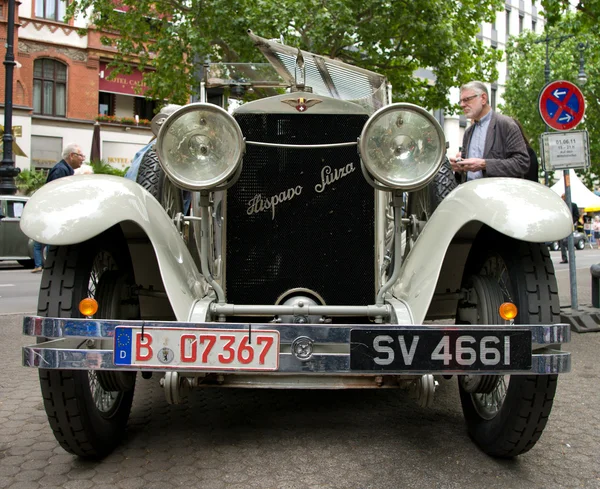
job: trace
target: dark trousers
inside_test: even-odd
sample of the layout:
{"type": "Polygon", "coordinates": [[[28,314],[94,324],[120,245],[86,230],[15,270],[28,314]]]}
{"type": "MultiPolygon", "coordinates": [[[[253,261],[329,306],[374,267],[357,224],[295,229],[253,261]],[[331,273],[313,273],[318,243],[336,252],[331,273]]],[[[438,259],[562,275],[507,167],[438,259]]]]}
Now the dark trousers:
{"type": "Polygon", "coordinates": [[[562,262],[563,261],[568,261],[568,236],[560,241],[561,245],[560,244],[562,262]]]}

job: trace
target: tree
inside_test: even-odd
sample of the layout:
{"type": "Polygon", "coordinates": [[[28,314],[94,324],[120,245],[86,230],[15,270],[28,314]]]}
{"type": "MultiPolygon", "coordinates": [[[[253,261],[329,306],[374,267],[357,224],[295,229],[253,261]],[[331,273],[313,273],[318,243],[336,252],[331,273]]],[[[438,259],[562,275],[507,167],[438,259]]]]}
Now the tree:
{"type": "Polygon", "coordinates": [[[492,20],[505,3],[500,0],[432,0],[383,2],[377,0],[196,0],[75,0],[69,6],[70,15],[89,16],[96,28],[104,32],[103,43],[117,47],[117,56],[113,64],[121,72],[127,72],[133,62],[140,68],[149,66],[157,70],[145,78],[149,97],[184,104],[196,83],[194,79],[194,64],[200,64],[205,60],[229,62],[265,61],[245,33],[249,27],[261,37],[283,39],[286,44],[334,58],[387,75],[393,85],[396,98],[422,104],[429,108],[448,108],[448,89],[473,79],[491,80],[497,78],[496,63],[502,54],[484,46],[476,37],[481,23],[492,20]],[[430,68],[437,77],[435,85],[411,75],[419,68],[430,68]]]}
{"type": "MultiPolygon", "coordinates": [[[[549,29],[548,34],[551,40],[549,46],[551,74],[550,81],[563,79],[576,83],[579,71],[580,59],[579,43],[584,43],[585,69],[588,81],[581,89],[586,101],[586,111],[584,120],[577,126],[577,130],[588,129],[590,142],[591,171],[582,176],[588,185],[597,184],[600,173],[600,82],[598,76],[600,72],[600,41],[596,36],[589,34],[577,34],[560,42],[560,37],[571,34],[567,26],[572,24],[572,17],[566,17],[565,22],[549,29]]],[[[504,104],[501,108],[502,112],[519,120],[523,126],[532,146],[539,153],[539,136],[546,131],[546,127],[539,113],[539,95],[545,85],[544,67],[545,63],[545,34],[537,35],[529,31],[524,31],[519,37],[511,38],[506,51],[509,74],[504,95],[504,104]]]]}
{"type": "Polygon", "coordinates": [[[584,30],[598,34],[600,27],[600,3],[596,0],[580,0],[575,3],[570,0],[542,0],[541,2],[545,16],[550,26],[560,23],[564,24],[566,16],[573,31],[580,32],[584,30]],[[577,15],[570,15],[574,7],[577,15]]]}

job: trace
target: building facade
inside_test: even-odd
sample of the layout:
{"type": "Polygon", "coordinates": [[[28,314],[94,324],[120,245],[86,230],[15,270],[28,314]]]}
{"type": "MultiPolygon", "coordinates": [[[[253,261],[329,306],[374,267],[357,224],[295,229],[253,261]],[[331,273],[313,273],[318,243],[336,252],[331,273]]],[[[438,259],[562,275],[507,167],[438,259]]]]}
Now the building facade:
{"type": "MultiPolygon", "coordinates": [[[[495,22],[482,24],[478,37],[487,46],[504,51],[510,36],[517,36],[525,30],[530,30],[540,34],[544,29],[544,19],[531,0],[506,0],[504,11],[497,12],[495,22]]],[[[447,154],[453,156],[457,154],[462,143],[463,136],[468,124],[466,118],[460,114],[451,115],[445,114],[443,118],[443,126],[449,146],[447,154]]],[[[504,90],[509,74],[506,61],[506,54],[497,67],[499,76],[495,82],[487,84],[492,108],[496,110],[503,101],[504,90]]],[[[451,91],[451,101],[458,103],[460,96],[458,87],[451,91]]]]}
{"type": "MultiPolygon", "coordinates": [[[[94,124],[101,114],[101,159],[115,168],[124,169],[129,166],[135,153],[152,138],[148,121],[153,115],[154,104],[146,100],[135,88],[141,87],[142,73],[136,70],[130,75],[122,75],[112,81],[106,80],[110,72],[106,67],[115,51],[101,44],[99,32],[87,27],[87,21],[81,18],[68,22],[64,22],[65,4],[64,0],[25,0],[16,4],[14,52],[16,64],[14,71],[13,94],[13,125],[17,143],[27,156],[15,156],[16,165],[23,169],[48,169],[60,160],[63,146],[71,142],[79,143],[89,162],[94,124]]],[[[0,55],[4,60],[7,25],[7,1],[3,0],[0,20],[0,36],[3,40],[0,55]]],[[[4,77],[0,82],[0,114],[4,118],[4,77]]]]}

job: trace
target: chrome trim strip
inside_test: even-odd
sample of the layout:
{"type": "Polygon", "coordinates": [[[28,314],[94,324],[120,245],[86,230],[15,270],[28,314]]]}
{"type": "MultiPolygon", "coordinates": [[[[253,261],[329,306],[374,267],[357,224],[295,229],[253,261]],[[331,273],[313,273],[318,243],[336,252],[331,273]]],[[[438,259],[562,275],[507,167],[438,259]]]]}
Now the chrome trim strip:
{"type": "Polygon", "coordinates": [[[293,149],[311,149],[328,148],[332,148],[354,146],[358,145],[358,141],[350,142],[338,143],[320,144],[298,145],[294,144],[272,143],[261,142],[253,141],[246,141],[246,145],[252,145],[268,147],[290,148],[293,149]]]}
{"type": "MultiPolygon", "coordinates": [[[[113,362],[113,350],[93,350],[72,348],[64,349],[51,347],[57,345],[57,340],[45,343],[23,347],[23,366],[52,369],[95,370],[142,370],[165,371],[174,370],[166,367],[143,367],[117,368],[113,362]]],[[[315,354],[307,361],[300,361],[290,353],[282,353],[280,355],[280,369],[276,372],[271,372],[266,375],[298,373],[353,375],[417,375],[431,373],[455,374],[466,373],[472,374],[476,372],[455,370],[451,371],[437,371],[433,370],[421,371],[412,370],[400,371],[364,371],[350,370],[350,354],[315,354]]],[[[500,374],[533,375],[568,373],[571,369],[571,353],[553,350],[542,354],[532,354],[532,370],[522,371],[481,371],[477,374],[500,374]]],[[[177,372],[194,372],[207,370],[176,368],[177,372]]],[[[231,375],[231,371],[224,370],[222,371],[231,375]]],[[[210,372],[220,372],[217,368],[210,372]]]]}
{"type": "MultiPolygon", "coordinates": [[[[378,329],[386,331],[442,330],[451,329],[465,332],[472,331],[516,330],[523,329],[530,330],[532,334],[532,344],[537,345],[550,345],[570,342],[571,330],[569,324],[539,325],[493,325],[408,325],[386,324],[297,324],[275,323],[252,323],[252,330],[266,329],[279,331],[282,343],[290,343],[299,336],[308,336],[317,343],[350,343],[350,330],[357,329],[371,330],[378,329]]],[[[114,337],[114,327],[119,326],[194,328],[199,327],[237,329],[247,329],[250,325],[246,323],[203,322],[193,323],[188,322],[99,320],[79,318],[48,318],[36,316],[26,316],[23,321],[23,335],[51,338],[92,338],[101,339],[114,337]]],[[[290,306],[288,314],[294,314],[293,307],[290,306]]],[[[313,306],[318,309],[325,306],[313,306]]]]}
{"type": "Polygon", "coordinates": [[[367,316],[370,318],[382,318],[389,319],[391,316],[391,308],[387,305],[382,304],[378,305],[358,306],[329,306],[305,304],[301,305],[299,301],[296,305],[241,305],[214,303],[210,305],[210,310],[214,315],[241,316],[264,316],[287,315],[303,316],[316,315],[334,316],[338,317],[345,316],[367,316]]]}

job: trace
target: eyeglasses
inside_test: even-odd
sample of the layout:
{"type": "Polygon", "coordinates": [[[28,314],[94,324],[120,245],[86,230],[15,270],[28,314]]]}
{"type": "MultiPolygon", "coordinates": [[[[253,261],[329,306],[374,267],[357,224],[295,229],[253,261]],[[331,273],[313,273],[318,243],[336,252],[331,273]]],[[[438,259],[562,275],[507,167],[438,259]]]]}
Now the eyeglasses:
{"type": "Polygon", "coordinates": [[[74,152],[70,154],[74,154],[82,158],[83,159],[85,159],[85,155],[80,153],[76,153],[74,152]]]}
{"type": "Polygon", "coordinates": [[[475,95],[474,95],[462,98],[459,101],[459,103],[461,103],[465,104],[469,102],[477,97],[481,95],[482,94],[477,94],[475,95]]]}

